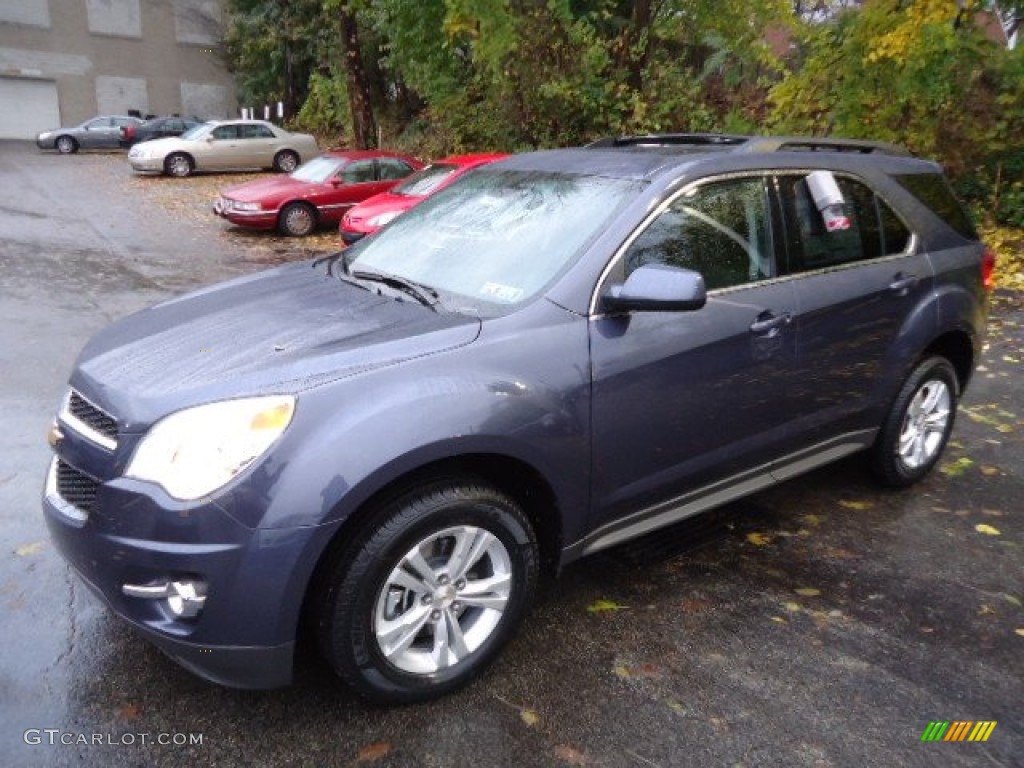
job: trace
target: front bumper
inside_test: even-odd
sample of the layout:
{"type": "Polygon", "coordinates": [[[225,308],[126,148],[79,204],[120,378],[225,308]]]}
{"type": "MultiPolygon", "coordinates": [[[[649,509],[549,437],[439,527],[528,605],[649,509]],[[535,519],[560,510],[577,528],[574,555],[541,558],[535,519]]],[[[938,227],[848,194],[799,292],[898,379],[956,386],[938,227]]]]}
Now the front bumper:
{"type": "Polygon", "coordinates": [[[116,613],[177,662],[202,678],[227,686],[241,688],[272,688],[291,682],[297,612],[304,588],[295,589],[291,577],[316,529],[263,530],[246,528],[210,500],[189,505],[174,501],[157,489],[124,477],[98,484],[92,509],[85,512],[71,505],[57,490],[57,460],[55,456],[43,500],[44,517],[57,548],[90,589],[116,613]],[[192,579],[205,585],[206,599],[201,612],[194,618],[176,617],[166,600],[125,595],[124,586],[162,583],[192,579]]]}
{"type": "Polygon", "coordinates": [[[129,154],[129,163],[134,171],[142,173],[162,173],[164,170],[164,157],[133,157],[129,154]]]}
{"type": "Polygon", "coordinates": [[[279,210],[269,210],[247,211],[239,210],[231,207],[230,202],[224,198],[218,198],[213,204],[212,209],[214,214],[229,221],[238,226],[260,229],[274,229],[277,225],[279,210]]]}
{"type": "Polygon", "coordinates": [[[342,228],[340,231],[340,235],[342,240],[345,245],[352,245],[367,236],[367,233],[361,232],[350,231],[342,228]]]}

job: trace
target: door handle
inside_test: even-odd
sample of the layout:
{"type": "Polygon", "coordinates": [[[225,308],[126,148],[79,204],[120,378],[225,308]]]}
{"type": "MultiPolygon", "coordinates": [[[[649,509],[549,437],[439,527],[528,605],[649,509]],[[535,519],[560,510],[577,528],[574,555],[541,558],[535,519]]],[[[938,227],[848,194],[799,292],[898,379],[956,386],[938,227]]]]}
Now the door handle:
{"type": "Polygon", "coordinates": [[[768,310],[759,314],[750,327],[750,331],[755,334],[766,334],[775,335],[783,328],[789,325],[792,321],[792,315],[787,312],[776,314],[768,310]]]}
{"type": "Polygon", "coordinates": [[[890,291],[902,296],[906,294],[909,290],[915,286],[919,278],[915,275],[906,275],[902,273],[898,273],[894,278],[893,282],[889,286],[890,291]]]}

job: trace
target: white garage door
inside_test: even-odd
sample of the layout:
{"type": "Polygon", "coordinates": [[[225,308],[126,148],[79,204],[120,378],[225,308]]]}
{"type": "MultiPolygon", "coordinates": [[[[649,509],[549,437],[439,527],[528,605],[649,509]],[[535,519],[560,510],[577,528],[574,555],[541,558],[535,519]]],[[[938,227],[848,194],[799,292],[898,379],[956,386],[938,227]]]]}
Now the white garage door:
{"type": "Polygon", "coordinates": [[[60,126],[60,118],[56,82],[28,79],[0,78],[0,138],[33,139],[39,132],[52,129],[60,126]]]}

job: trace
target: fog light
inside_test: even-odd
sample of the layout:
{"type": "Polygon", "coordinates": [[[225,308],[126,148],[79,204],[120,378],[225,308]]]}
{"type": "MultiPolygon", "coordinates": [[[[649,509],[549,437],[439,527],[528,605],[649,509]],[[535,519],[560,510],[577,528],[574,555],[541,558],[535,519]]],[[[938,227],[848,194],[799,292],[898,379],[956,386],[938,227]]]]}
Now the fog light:
{"type": "Polygon", "coordinates": [[[199,615],[203,608],[206,598],[206,582],[195,580],[181,580],[156,584],[138,585],[124,584],[121,592],[130,597],[149,599],[164,600],[171,613],[177,618],[193,618],[199,615]]]}

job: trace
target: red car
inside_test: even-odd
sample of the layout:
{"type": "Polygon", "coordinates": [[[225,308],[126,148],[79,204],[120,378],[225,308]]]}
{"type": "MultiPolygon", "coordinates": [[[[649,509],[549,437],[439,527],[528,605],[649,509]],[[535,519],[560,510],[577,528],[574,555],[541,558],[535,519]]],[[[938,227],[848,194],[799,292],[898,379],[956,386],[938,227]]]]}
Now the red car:
{"type": "Polygon", "coordinates": [[[386,191],[424,165],[413,157],[383,151],[329,151],[304,164],[289,175],[256,180],[229,188],[222,193],[213,206],[214,213],[239,226],[261,229],[279,229],[284,235],[303,236],[310,234],[319,225],[336,225],[348,208],[368,198],[386,191]]]}
{"type": "Polygon", "coordinates": [[[509,154],[471,154],[450,157],[434,162],[391,190],[378,195],[354,207],[345,214],[339,229],[343,245],[351,245],[365,236],[373,233],[399,215],[415,206],[428,196],[442,189],[473,168],[506,158],[509,154]]]}

